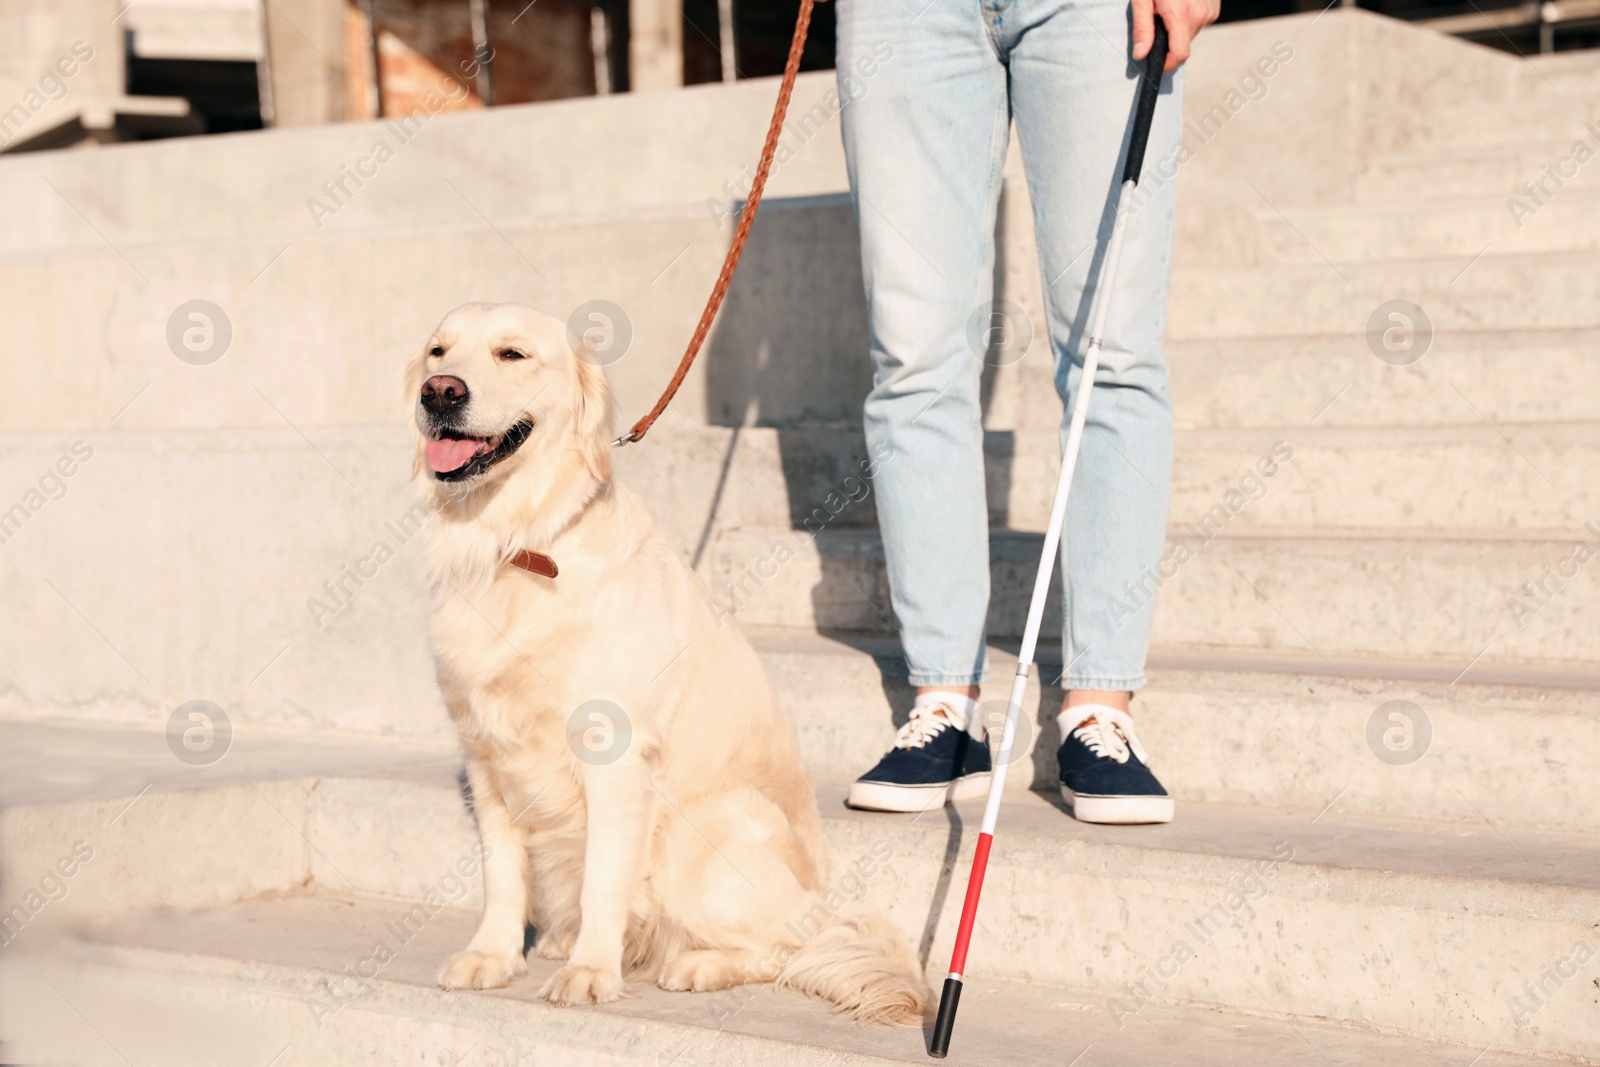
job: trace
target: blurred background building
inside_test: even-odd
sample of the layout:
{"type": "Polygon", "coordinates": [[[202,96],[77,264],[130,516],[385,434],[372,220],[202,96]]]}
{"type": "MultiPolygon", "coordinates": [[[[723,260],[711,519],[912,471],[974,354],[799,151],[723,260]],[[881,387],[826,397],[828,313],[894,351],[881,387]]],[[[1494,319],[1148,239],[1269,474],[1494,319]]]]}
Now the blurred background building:
{"type": "MultiPolygon", "coordinates": [[[[772,75],[782,71],[797,0],[370,0],[10,0],[0,9],[0,101],[14,101],[0,116],[0,151],[22,151],[258,128],[361,120],[408,113],[432,90],[453,85],[432,110],[455,110],[772,75]]],[[[1361,0],[1359,6],[1440,30],[1522,55],[1600,45],[1600,1],[1361,0]]],[[[1223,22],[1317,10],[1321,0],[1224,0],[1223,22]]],[[[819,4],[802,69],[831,68],[834,43],[832,7],[819,4]]]]}

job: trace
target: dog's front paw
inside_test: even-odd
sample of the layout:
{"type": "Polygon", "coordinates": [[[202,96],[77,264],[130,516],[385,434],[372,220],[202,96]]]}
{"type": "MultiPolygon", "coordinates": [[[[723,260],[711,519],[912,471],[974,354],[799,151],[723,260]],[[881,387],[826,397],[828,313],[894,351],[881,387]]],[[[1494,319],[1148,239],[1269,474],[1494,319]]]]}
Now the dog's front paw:
{"type": "Polygon", "coordinates": [[[569,964],[560,969],[546,981],[540,992],[543,998],[560,1005],[594,1004],[612,1002],[621,998],[624,988],[621,973],[581,965],[569,964]]]}
{"type": "Polygon", "coordinates": [[[514,953],[509,956],[486,953],[469,949],[453,956],[440,971],[437,979],[441,987],[446,990],[499,988],[507,985],[510,980],[526,973],[526,965],[522,955],[514,953]]]}

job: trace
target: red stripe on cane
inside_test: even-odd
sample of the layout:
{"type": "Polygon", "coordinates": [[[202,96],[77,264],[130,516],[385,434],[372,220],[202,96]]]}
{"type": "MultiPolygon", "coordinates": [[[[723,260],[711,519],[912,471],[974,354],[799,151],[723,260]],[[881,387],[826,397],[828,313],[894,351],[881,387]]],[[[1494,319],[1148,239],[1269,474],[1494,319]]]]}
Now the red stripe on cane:
{"type": "Polygon", "coordinates": [[[949,971],[953,974],[964,974],[967,954],[980,894],[993,839],[992,833],[980,833],[976,844],[973,862],[949,971]]]}

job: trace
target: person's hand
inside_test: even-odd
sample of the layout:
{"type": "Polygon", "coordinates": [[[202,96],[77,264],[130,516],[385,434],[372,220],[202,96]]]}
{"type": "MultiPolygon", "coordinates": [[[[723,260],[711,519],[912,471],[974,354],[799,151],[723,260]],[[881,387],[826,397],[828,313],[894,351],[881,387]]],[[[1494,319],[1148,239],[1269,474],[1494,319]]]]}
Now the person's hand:
{"type": "Polygon", "coordinates": [[[1168,31],[1169,49],[1164,70],[1170,73],[1189,58],[1192,40],[1203,27],[1215,21],[1220,14],[1220,0],[1132,0],[1133,18],[1133,59],[1140,62],[1148,56],[1154,41],[1154,14],[1160,14],[1168,31]]]}

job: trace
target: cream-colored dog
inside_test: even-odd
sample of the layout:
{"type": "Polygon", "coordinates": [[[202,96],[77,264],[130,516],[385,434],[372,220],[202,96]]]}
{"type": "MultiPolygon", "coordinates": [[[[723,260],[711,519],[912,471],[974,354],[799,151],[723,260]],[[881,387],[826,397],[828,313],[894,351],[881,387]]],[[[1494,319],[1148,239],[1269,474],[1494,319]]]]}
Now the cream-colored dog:
{"type": "Polygon", "coordinates": [[[439,979],[446,989],[499,987],[525,972],[524,925],[537,927],[535,953],[566,962],[543,985],[541,995],[559,1004],[607,1002],[623,996],[625,976],[652,980],[667,990],[710,991],[750,982],[775,982],[831,1001],[860,1019],[920,1024],[928,993],[910,946],[879,914],[846,906],[830,882],[816,803],[792,727],[752,648],[731,622],[715,617],[706,588],[666,543],[639,497],[611,480],[608,386],[600,369],[572,352],[563,323],[526,306],[469,304],[447,315],[409,368],[409,387],[417,400],[418,472],[433,511],[428,537],[434,593],[432,629],[440,686],[465,748],[473,803],[487,853],[483,921],[468,947],[445,964],[439,979]]]}

